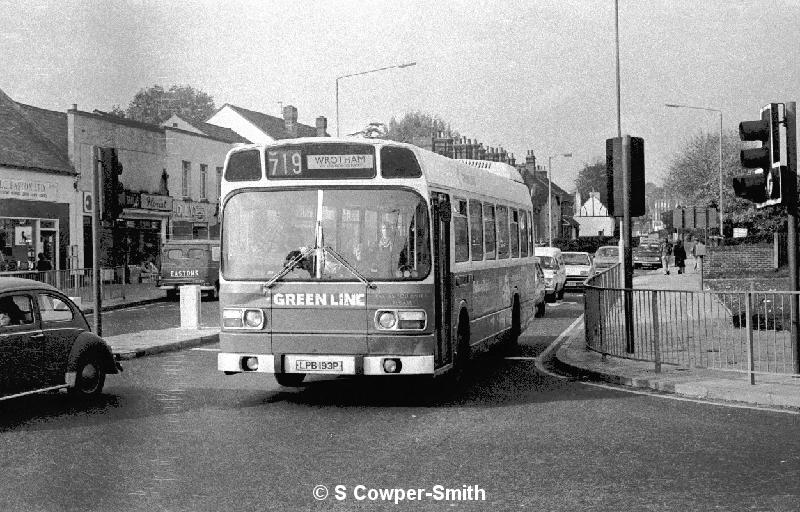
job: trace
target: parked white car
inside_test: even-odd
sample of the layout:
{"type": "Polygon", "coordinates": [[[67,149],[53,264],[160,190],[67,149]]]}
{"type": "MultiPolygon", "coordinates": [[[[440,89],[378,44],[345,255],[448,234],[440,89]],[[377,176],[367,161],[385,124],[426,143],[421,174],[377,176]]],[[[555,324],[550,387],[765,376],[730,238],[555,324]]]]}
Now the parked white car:
{"type": "Polygon", "coordinates": [[[588,252],[564,252],[562,254],[566,267],[566,286],[569,288],[583,288],[584,282],[594,274],[594,267],[592,259],[588,252]]]}
{"type": "Polygon", "coordinates": [[[557,248],[549,247],[535,247],[535,255],[544,273],[545,279],[546,300],[552,301],[563,298],[566,282],[566,270],[561,250],[557,248]]]}

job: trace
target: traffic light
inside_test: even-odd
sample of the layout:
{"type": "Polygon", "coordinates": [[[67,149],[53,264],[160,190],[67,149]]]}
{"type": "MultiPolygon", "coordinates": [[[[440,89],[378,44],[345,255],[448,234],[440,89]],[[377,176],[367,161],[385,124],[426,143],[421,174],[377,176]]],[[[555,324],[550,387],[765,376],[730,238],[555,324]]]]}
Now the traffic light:
{"type": "Polygon", "coordinates": [[[761,143],[760,147],[741,150],[740,155],[741,165],[745,168],[757,170],[751,176],[762,176],[760,180],[750,179],[740,176],[734,179],[734,190],[737,196],[745,198],[757,203],[757,207],[779,204],[783,203],[783,192],[782,181],[787,168],[787,144],[785,103],[771,103],[761,108],[761,119],[754,121],[742,121],[739,126],[740,140],[745,141],[756,141],[761,143]],[[753,188],[760,182],[764,188],[763,194],[758,194],[753,188]]]}
{"type": "MultiPolygon", "coordinates": [[[[622,157],[622,137],[607,139],[606,146],[607,208],[610,216],[620,217],[624,215],[623,209],[624,203],[622,157]]],[[[645,176],[644,139],[637,137],[631,137],[631,142],[629,159],[630,165],[630,194],[629,201],[631,218],[641,216],[646,213],[645,194],[645,176]]]]}
{"type": "Polygon", "coordinates": [[[100,153],[99,158],[99,163],[101,167],[102,184],[101,197],[101,219],[112,221],[118,218],[122,212],[122,205],[119,196],[122,188],[119,179],[123,169],[121,164],[118,158],[116,148],[99,148],[100,153]]]}
{"type": "Polygon", "coordinates": [[[766,187],[766,177],[764,173],[750,174],[740,175],[733,178],[733,184],[734,194],[737,196],[758,204],[758,205],[765,204],[767,200],[766,187]]]}

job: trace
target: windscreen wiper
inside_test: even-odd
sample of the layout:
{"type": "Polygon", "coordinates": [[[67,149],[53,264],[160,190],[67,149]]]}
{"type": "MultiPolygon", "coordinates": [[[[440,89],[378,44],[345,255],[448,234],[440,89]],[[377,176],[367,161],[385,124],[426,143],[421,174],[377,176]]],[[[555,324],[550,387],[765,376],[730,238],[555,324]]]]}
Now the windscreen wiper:
{"type": "Polygon", "coordinates": [[[326,253],[330,253],[337,261],[354,275],[363,283],[370,289],[376,289],[377,285],[369,280],[369,279],[362,274],[351,264],[341,255],[332,248],[332,247],[328,246],[323,248],[326,253]]]}
{"type": "Polygon", "coordinates": [[[295,256],[284,264],[284,267],[278,273],[263,284],[264,293],[276,283],[280,279],[293,270],[296,266],[313,252],[317,249],[310,247],[303,250],[299,250],[295,256]]]}

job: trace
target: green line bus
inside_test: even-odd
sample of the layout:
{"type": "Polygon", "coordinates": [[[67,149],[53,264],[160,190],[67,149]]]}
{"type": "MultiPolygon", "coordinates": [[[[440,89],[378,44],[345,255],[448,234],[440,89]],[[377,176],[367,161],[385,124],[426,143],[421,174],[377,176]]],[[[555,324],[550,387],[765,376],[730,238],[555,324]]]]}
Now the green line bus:
{"type": "Polygon", "coordinates": [[[500,342],[516,343],[517,336],[527,328],[543,299],[535,264],[531,197],[518,172],[509,165],[496,162],[454,160],[411,145],[378,139],[300,138],[234,148],[227,154],[221,187],[221,258],[219,288],[221,323],[218,369],[226,374],[271,373],[282,386],[298,386],[308,374],[339,375],[441,375],[461,366],[474,354],[500,342]]]}

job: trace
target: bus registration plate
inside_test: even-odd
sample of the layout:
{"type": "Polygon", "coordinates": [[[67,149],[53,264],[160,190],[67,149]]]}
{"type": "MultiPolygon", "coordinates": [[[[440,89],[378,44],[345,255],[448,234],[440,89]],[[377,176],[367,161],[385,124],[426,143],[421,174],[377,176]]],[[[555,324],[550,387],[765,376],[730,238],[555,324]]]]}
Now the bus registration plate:
{"type": "Polygon", "coordinates": [[[343,361],[317,361],[301,360],[295,360],[295,370],[299,372],[312,372],[335,373],[341,373],[343,370],[343,361]]]}
{"type": "Polygon", "coordinates": [[[350,356],[318,355],[285,355],[284,367],[286,372],[295,373],[339,374],[355,374],[355,358],[350,356]]]}

